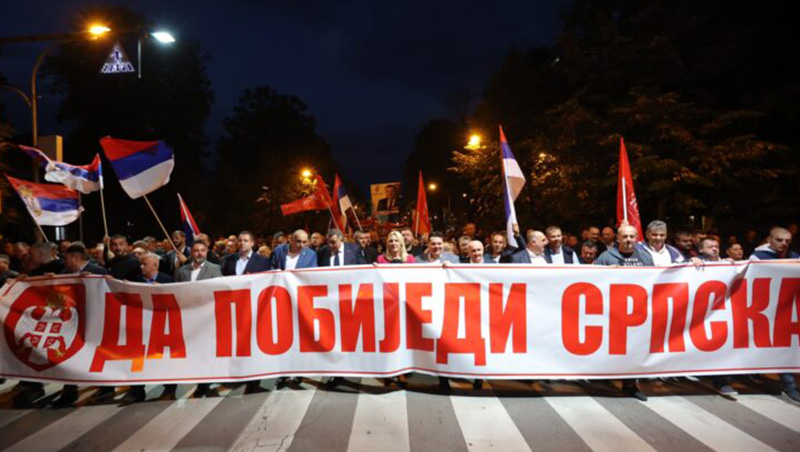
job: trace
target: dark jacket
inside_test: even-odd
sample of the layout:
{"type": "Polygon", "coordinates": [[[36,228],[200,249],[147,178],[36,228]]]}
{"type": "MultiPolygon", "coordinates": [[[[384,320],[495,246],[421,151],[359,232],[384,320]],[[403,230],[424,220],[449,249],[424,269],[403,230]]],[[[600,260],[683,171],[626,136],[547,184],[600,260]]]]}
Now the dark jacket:
{"type": "MultiPolygon", "coordinates": [[[[85,267],[80,272],[87,272],[91,274],[100,275],[105,275],[109,273],[105,268],[93,263],[88,262],[85,267]]],[[[65,268],[59,273],[64,274],[74,274],[74,272],[70,272],[65,268]]]]}
{"type": "Polygon", "coordinates": [[[141,271],[140,262],[132,255],[127,254],[123,256],[117,256],[106,262],[106,268],[111,275],[116,279],[134,281],[141,276],[141,271]]]}
{"type": "MultiPolygon", "coordinates": [[[[781,259],[776,252],[767,245],[763,245],[756,248],[751,255],[750,259],[755,260],[770,260],[781,259]]],[[[786,256],[782,259],[796,259],[800,258],[800,255],[794,251],[788,250],[786,256]]]]}
{"type": "MultiPolygon", "coordinates": [[[[561,254],[563,255],[564,263],[567,264],[579,263],[577,259],[577,255],[571,247],[562,244],[561,249],[561,254]]],[[[553,263],[552,257],[554,253],[550,247],[546,245],[544,252],[545,259],[549,263],[553,263]]]]}
{"type": "MultiPolygon", "coordinates": [[[[168,274],[162,272],[158,272],[156,276],[155,282],[161,284],[173,283],[174,279],[168,274]]],[[[134,282],[145,283],[147,282],[144,276],[140,273],[137,278],[138,279],[133,280],[134,282]]]]}
{"type": "MultiPolygon", "coordinates": [[[[344,249],[344,261],[343,265],[354,265],[365,264],[361,259],[357,250],[358,246],[350,243],[343,243],[344,249]]],[[[325,245],[318,250],[317,255],[317,267],[326,267],[330,266],[331,252],[329,246],[325,245]]]]}
{"type": "Polygon", "coordinates": [[[53,260],[45,264],[39,266],[29,272],[28,276],[40,276],[49,273],[60,274],[64,269],[64,263],[59,259],[53,259],[53,260]]]}
{"type": "MultiPolygon", "coordinates": [[[[245,268],[244,273],[245,274],[262,272],[270,270],[270,263],[269,259],[262,256],[253,250],[245,268]]],[[[224,257],[222,265],[222,274],[225,276],[231,276],[236,275],[236,264],[239,259],[239,253],[235,253],[224,257]]]]}
{"type": "Polygon", "coordinates": [[[358,247],[357,251],[360,259],[364,264],[371,264],[377,262],[378,254],[377,249],[372,246],[368,246],[365,248],[358,247]]]}

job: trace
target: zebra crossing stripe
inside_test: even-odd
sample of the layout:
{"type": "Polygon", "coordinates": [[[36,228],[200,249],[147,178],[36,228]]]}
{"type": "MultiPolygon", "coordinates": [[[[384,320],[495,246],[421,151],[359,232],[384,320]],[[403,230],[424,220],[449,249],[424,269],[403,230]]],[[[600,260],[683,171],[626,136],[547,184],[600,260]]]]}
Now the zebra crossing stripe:
{"type": "MultiPolygon", "coordinates": [[[[223,398],[213,398],[211,399],[198,399],[180,400],[172,402],[170,406],[113,450],[117,452],[139,452],[143,450],[150,452],[168,452],[198,423],[207,415],[221,402],[223,398]]],[[[165,403],[163,402],[149,402],[153,403],[165,403]]]]}
{"type": "Polygon", "coordinates": [[[530,452],[531,450],[527,443],[501,402],[495,397],[450,396],[450,398],[465,441],[470,452],[497,451],[511,451],[530,452]]]}
{"type": "Polygon", "coordinates": [[[93,428],[106,420],[116,412],[120,410],[119,406],[103,406],[89,407],[74,409],[67,415],[43,429],[17,443],[5,451],[8,452],[27,452],[40,449],[45,446],[49,450],[59,450],[85,434],[93,428]]]}
{"type": "Polygon", "coordinates": [[[285,451],[291,445],[295,434],[301,423],[316,392],[315,386],[303,385],[303,390],[286,389],[272,392],[264,401],[262,406],[242,432],[230,450],[234,452],[272,452],[285,451]]]}
{"type": "Polygon", "coordinates": [[[738,403],[770,419],[795,431],[800,432],[800,404],[794,405],[790,402],[785,402],[775,397],[767,395],[739,395],[737,398],[738,403]]]}
{"type": "Polygon", "coordinates": [[[591,397],[546,397],[546,401],[595,452],[616,452],[620,451],[655,452],[653,447],[591,397]]]}
{"type": "Polygon", "coordinates": [[[651,397],[646,404],[647,408],[658,414],[688,433],[714,450],[729,452],[775,451],[775,449],[747,434],[709,412],[690,402],[683,397],[674,396],[666,397],[651,397]]]}
{"type": "MultiPolygon", "coordinates": [[[[381,394],[371,394],[362,391],[358,396],[349,445],[348,452],[371,452],[378,450],[405,452],[410,451],[409,438],[408,413],[406,406],[406,392],[398,390],[381,394]]],[[[381,387],[382,383],[374,379],[366,379],[361,382],[370,386],[381,387]]]]}

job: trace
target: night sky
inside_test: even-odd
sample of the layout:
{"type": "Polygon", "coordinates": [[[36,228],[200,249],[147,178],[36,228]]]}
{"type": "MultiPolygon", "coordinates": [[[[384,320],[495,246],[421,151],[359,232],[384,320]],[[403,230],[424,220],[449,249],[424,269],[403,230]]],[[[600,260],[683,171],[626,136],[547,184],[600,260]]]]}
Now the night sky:
{"type": "MultiPolygon", "coordinates": [[[[309,112],[317,118],[319,134],[331,144],[343,176],[359,184],[364,191],[369,183],[401,180],[405,158],[413,148],[415,136],[426,122],[435,118],[457,119],[458,111],[452,100],[468,92],[472,107],[479,99],[485,82],[510,48],[551,44],[558,30],[560,12],[566,0],[491,2],[439,0],[393,2],[312,0],[294,1],[148,1],[90,2],[55,0],[7,2],[0,17],[0,35],[5,36],[67,32],[78,11],[90,5],[124,5],[150,19],[155,26],[171,30],[178,40],[185,36],[198,40],[213,58],[208,70],[216,100],[206,128],[210,141],[214,144],[222,131],[221,120],[231,112],[243,90],[266,84],[285,94],[299,96],[309,107],[309,112]]],[[[0,70],[10,82],[28,91],[30,71],[42,44],[15,44],[4,47],[0,59],[0,70]]],[[[29,110],[9,92],[0,92],[17,132],[30,131],[29,110]]],[[[41,134],[57,133],[69,125],[58,125],[53,118],[58,103],[44,91],[40,114],[41,134]]]]}

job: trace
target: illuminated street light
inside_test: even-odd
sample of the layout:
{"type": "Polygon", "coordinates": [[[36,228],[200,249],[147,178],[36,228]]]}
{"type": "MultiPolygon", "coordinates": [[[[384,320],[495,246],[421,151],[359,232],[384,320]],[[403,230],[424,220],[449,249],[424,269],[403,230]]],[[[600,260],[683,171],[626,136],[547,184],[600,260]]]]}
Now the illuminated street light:
{"type": "Polygon", "coordinates": [[[311,177],[312,175],[312,171],[309,169],[306,168],[302,170],[301,175],[302,177],[307,179],[311,177]]]}
{"type": "Polygon", "coordinates": [[[104,25],[98,24],[93,24],[88,28],[88,32],[92,37],[96,39],[107,33],[108,33],[112,30],[104,25]]]}
{"type": "Polygon", "coordinates": [[[159,31],[151,33],[151,34],[156,40],[163,44],[168,44],[173,43],[176,41],[174,37],[169,32],[165,31],[159,31]]]}
{"type": "Polygon", "coordinates": [[[435,183],[431,183],[428,185],[428,189],[431,191],[436,191],[437,187],[437,184],[435,183]]]}
{"type": "Polygon", "coordinates": [[[467,146],[468,147],[473,149],[477,149],[481,145],[482,139],[481,135],[477,134],[472,134],[469,138],[469,140],[467,146]]]}

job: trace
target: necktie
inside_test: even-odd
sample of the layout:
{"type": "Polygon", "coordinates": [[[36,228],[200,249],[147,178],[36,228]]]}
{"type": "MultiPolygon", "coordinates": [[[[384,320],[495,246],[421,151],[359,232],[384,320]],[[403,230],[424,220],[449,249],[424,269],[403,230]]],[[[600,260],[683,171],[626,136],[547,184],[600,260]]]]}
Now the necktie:
{"type": "Polygon", "coordinates": [[[334,260],[334,266],[338,267],[340,264],[339,254],[340,253],[336,252],[334,260]]]}

